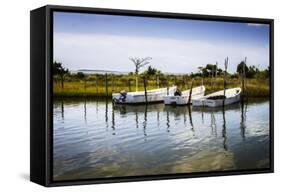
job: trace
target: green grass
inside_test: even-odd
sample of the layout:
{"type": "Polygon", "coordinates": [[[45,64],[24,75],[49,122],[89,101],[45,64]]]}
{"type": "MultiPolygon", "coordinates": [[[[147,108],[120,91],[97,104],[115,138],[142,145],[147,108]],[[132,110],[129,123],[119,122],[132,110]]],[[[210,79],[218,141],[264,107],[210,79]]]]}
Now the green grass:
{"type": "MultiPolygon", "coordinates": [[[[99,77],[98,86],[96,86],[96,80],[86,80],[86,88],[83,81],[75,79],[69,79],[64,82],[64,88],[63,90],[59,81],[54,81],[53,86],[53,92],[55,97],[106,97],[106,91],[105,82],[103,77],[99,77]]],[[[269,79],[246,79],[246,86],[247,96],[252,97],[268,97],[270,93],[269,84],[269,79]]],[[[116,92],[120,92],[122,90],[131,91],[135,91],[135,83],[134,79],[131,79],[130,84],[130,90],[129,87],[129,79],[126,79],[126,75],[118,78],[116,78],[113,82],[110,78],[108,81],[108,97],[111,97],[112,93],[116,92]]],[[[190,88],[191,84],[190,78],[185,79],[181,76],[176,77],[176,81],[172,78],[164,79],[160,79],[159,83],[159,87],[167,87],[167,85],[171,86],[175,83],[180,90],[185,90],[190,88]]],[[[208,94],[223,89],[223,78],[219,77],[220,78],[213,79],[211,84],[211,78],[204,78],[204,85],[206,88],[206,94],[208,94]]],[[[227,80],[227,88],[241,87],[241,83],[240,79],[236,78],[230,78],[230,76],[227,80]]],[[[147,80],[147,90],[153,89],[157,88],[156,80],[155,78],[151,78],[147,80]]],[[[201,77],[194,80],[193,87],[199,86],[203,83],[201,77]]],[[[143,83],[142,79],[139,79],[139,84],[138,91],[144,90],[143,83]]]]}

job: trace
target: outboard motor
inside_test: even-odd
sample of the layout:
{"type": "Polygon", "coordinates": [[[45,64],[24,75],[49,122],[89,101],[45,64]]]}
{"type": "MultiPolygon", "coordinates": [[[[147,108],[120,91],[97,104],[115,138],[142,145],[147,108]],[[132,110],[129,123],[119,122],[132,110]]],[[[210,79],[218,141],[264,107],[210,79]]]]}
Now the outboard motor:
{"type": "Polygon", "coordinates": [[[177,89],[174,94],[174,96],[181,96],[182,95],[181,91],[177,89]]]}
{"type": "Polygon", "coordinates": [[[128,93],[124,90],[122,90],[121,92],[120,90],[120,95],[119,100],[122,100],[120,101],[125,102],[127,94],[128,93]]]}
{"type": "Polygon", "coordinates": [[[127,92],[125,90],[121,90],[123,91],[120,91],[120,95],[119,98],[114,98],[114,103],[122,103],[126,101],[127,92]]]}

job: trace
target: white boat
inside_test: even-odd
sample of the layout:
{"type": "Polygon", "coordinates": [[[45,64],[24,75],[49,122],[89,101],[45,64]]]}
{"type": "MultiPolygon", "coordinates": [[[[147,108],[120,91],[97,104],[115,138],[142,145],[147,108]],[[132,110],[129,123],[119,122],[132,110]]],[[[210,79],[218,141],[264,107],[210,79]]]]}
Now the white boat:
{"type": "MultiPolygon", "coordinates": [[[[181,95],[174,95],[164,96],[164,103],[167,105],[173,105],[171,104],[178,105],[184,105],[189,104],[189,101],[190,89],[182,92],[181,95]]],[[[192,99],[199,99],[203,97],[204,97],[205,91],[205,86],[200,86],[198,87],[192,88],[191,100],[192,99]]],[[[191,101],[192,103],[192,100],[191,101]]]]}
{"type": "MultiPolygon", "coordinates": [[[[144,91],[132,92],[128,92],[122,91],[119,93],[113,93],[112,96],[113,102],[117,104],[139,104],[146,103],[145,98],[145,93],[144,91]]],[[[173,95],[176,90],[176,86],[172,86],[174,87],[163,88],[150,90],[147,90],[147,101],[148,103],[159,102],[163,102],[163,97],[169,95],[173,95]]]]}
{"type": "Polygon", "coordinates": [[[225,98],[224,95],[224,90],[223,90],[207,95],[200,99],[192,99],[192,102],[193,106],[201,106],[214,107],[218,107],[223,105],[223,99],[225,103],[225,105],[228,105],[239,102],[240,100],[241,88],[233,88],[229,89],[226,89],[225,98]]]}

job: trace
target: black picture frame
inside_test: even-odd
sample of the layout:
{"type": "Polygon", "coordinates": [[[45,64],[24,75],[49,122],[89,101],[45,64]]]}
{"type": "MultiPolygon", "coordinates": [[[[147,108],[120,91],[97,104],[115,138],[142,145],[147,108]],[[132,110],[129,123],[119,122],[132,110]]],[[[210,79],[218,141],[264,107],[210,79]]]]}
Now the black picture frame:
{"type": "Polygon", "coordinates": [[[274,19],[269,19],[221,16],[187,14],[179,13],[155,12],[128,10],[108,9],[81,7],[60,6],[52,5],[49,5],[30,11],[30,69],[31,73],[30,80],[30,166],[30,179],[31,181],[44,186],[51,186],[74,185],[103,183],[122,182],[156,180],[201,177],[220,176],[265,173],[274,173],[274,81],[274,19]],[[270,116],[270,168],[266,169],[246,170],[198,173],[173,174],[146,176],[136,176],[96,179],[78,180],[58,182],[52,180],[52,163],[53,147],[52,142],[53,138],[52,99],[52,67],[51,63],[53,60],[53,11],[89,13],[117,15],[136,16],[166,18],[189,19],[197,20],[220,21],[242,22],[268,24],[270,25],[270,116]]]}

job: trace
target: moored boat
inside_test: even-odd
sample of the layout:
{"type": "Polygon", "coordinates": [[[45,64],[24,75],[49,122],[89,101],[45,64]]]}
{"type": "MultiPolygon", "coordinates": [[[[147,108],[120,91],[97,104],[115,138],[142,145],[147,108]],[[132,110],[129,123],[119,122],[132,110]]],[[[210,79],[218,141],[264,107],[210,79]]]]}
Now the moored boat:
{"type": "Polygon", "coordinates": [[[164,103],[167,105],[184,105],[192,103],[192,99],[199,99],[203,97],[204,97],[205,91],[205,86],[200,86],[198,87],[192,88],[192,92],[189,88],[189,90],[182,91],[181,93],[174,92],[176,93],[174,95],[164,96],[164,103]],[[191,99],[189,99],[190,94],[191,92],[191,99]]]}
{"type": "MultiPolygon", "coordinates": [[[[113,93],[112,96],[113,102],[117,104],[139,104],[146,103],[145,92],[146,91],[130,92],[121,91],[120,93],[113,93]]],[[[173,95],[176,90],[177,87],[175,86],[172,87],[162,88],[159,89],[147,90],[147,103],[162,102],[163,102],[163,97],[169,95],[173,95]]]]}
{"type": "Polygon", "coordinates": [[[226,89],[225,92],[225,97],[224,94],[224,90],[221,90],[205,96],[203,98],[197,99],[192,99],[192,102],[193,106],[201,106],[214,107],[218,107],[223,105],[223,101],[224,103],[224,105],[228,105],[239,102],[240,100],[241,88],[233,88],[229,89],[226,89]]]}

